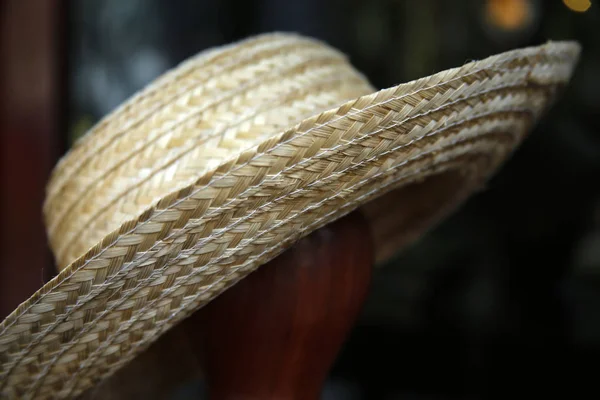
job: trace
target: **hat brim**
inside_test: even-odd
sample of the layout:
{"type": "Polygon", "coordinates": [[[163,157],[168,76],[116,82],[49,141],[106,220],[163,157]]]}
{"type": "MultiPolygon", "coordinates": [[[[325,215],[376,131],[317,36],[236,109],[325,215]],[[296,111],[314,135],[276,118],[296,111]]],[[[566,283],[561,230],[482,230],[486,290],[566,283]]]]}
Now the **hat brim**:
{"type": "Polygon", "coordinates": [[[452,183],[443,196],[426,199],[431,204],[414,222],[402,221],[403,230],[410,234],[379,245],[379,259],[385,259],[395,249],[418,236],[484,183],[499,167],[555,98],[556,91],[568,82],[580,51],[576,43],[560,42],[508,52],[352,100],[339,107],[316,115],[242,153],[199,177],[195,183],[167,195],[133,221],[129,221],[67,267],[4,320],[0,326],[0,392],[9,396],[45,398],[75,396],[124,365],[171,327],[292,245],[297,239],[396,189],[426,182],[438,176],[452,176],[452,183]],[[140,251],[140,242],[150,240],[140,251]]]}

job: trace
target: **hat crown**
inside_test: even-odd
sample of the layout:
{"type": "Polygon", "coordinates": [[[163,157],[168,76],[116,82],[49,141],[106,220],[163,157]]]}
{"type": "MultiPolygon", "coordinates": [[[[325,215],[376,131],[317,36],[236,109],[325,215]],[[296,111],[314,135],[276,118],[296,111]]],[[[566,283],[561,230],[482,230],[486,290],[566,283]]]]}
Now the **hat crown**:
{"type": "Polygon", "coordinates": [[[124,226],[123,222],[138,219],[142,213],[169,194],[185,188],[228,161],[234,162],[243,152],[272,137],[277,136],[304,119],[374,91],[366,79],[350,65],[345,56],[322,42],[291,34],[278,33],[262,35],[227,46],[202,52],[163,75],[101,121],[80,139],[56,167],[48,188],[44,210],[49,239],[60,270],[112,232],[124,226]]]}

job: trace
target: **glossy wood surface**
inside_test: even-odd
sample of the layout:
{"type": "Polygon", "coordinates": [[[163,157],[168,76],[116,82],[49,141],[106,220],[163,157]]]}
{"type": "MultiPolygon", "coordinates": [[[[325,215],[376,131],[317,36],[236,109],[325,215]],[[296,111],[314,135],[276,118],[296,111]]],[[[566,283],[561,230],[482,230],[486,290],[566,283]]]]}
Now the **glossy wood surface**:
{"type": "Polygon", "coordinates": [[[358,314],[368,291],[374,254],[368,225],[360,214],[354,213],[309,235],[271,262],[263,266],[187,320],[185,325],[203,364],[211,400],[252,399],[284,399],[313,400],[319,398],[325,378],[358,314]]]}

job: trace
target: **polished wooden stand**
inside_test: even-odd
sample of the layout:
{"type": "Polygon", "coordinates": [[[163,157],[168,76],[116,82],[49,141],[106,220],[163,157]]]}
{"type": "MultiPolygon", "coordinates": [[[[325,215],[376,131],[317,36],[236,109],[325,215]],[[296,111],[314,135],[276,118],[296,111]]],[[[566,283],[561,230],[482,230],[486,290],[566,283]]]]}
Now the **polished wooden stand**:
{"type": "Polygon", "coordinates": [[[263,266],[184,322],[185,328],[201,361],[208,386],[210,400],[241,399],[315,400],[319,398],[325,378],[360,310],[368,290],[374,256],[369,226],[359,213],[354,213],[313,233],[269,263],[263,266]]]}

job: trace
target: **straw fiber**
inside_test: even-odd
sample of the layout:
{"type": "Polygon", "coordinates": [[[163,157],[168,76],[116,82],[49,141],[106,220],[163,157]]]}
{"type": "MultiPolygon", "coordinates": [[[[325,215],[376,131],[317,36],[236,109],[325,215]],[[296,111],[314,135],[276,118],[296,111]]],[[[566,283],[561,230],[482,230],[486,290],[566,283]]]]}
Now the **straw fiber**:
{"type": "Polygon", "coordinates": [[[576,43],[554,43],[508,52],[411,82],[377,92],[341,53],[320,42],[290,34],[268,34],[202,53],[162,76],[101,121],[77,143],[55,168],[48,187],[44,211],[48,234],[61,273],[15,310],[0,326],[0,393],[9,398],[61,398],[75,396],[118,369],[156,340],[158,336],[310,232],[364,205],[372,224],[380,262],[417,237],[477,189],[497,170],[569,80],[580,50],[576,43]],[[409,193],[392,189],[425,186],[406,208],[409,193]]]}

